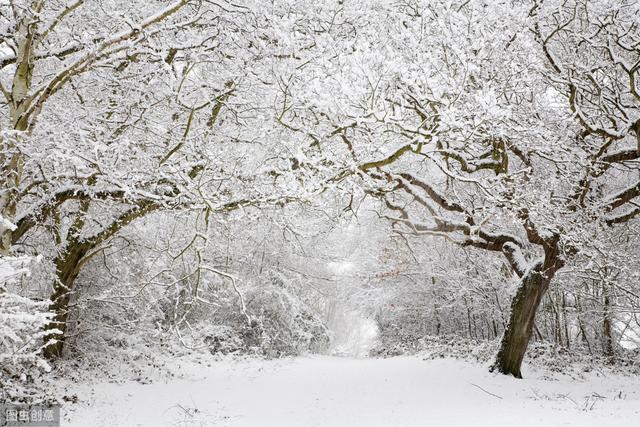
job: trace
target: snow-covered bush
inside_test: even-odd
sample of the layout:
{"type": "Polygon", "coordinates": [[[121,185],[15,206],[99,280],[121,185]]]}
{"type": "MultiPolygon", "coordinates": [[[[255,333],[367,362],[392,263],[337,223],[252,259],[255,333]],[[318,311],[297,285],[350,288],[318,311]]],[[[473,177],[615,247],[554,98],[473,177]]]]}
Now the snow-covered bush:
{"type": "Polygon", "coordinates": [[[160,352],[171,352],[177,344],[188,350],[203,351],[214,354],[251,355],[274,357],[324,351],[328,348],[330,336],[319,312],[305,292],[305,282],[293,276],[289,277],[274,267],[260,275],[245,273],[238,265],[227,268],[233,275],[203,265],[198,272],[198,262],[188,259],[179,265],[171,264],[172,260],[158,260],[156,266],[144,262],[147,253],[133,246],[119,249],[118,259],[108,263],[106,272],[101,262],[89,262],[79,281],[82,295],[78,298],[68,324],[72,331],[68,356],[91,367],[109,364],[114,357],[127,364],[141,358],[145,360],[160,352]],[[158,265],[168,265],[160,276],[147,269],[161,269],[158,265]],[[153,283],[140,279],[146,276],[154,277],[153,283]]]}
{"type": "Polygon", "coordinates": [[[53,331],[43,331],[53,315],[48,310],[49,302],[30,299],[12,292],[12,287],[20,277],[29,277],[28,266],[32,259],[25,257],[12,257],[0,256],[0,402],[36,402],[43,399],[43,390],[36,385],[41,374],[50,371],[50,367],[40,354],[45,345],[44,337],[53,331]]]}
{"type": "Polygon", "coordinates": [[[268,281],[259,286],[249,289],[246,295],[247,307],[255,323],[254,329],[260,333],[259,351],[264,355],[271,356],[295,355],[308,352],[316,353],[325,351],[328,347],[330,340],[329,331],[318,315],[301,298],[294,294],[282,277],[272,274],[268,281]]]}
{"type": "Polygon", "coordinates": [[[272,272],[241,291],[246,305],[245,314],[236,303],[211,312],[200,324],[204,324],[204,341],[212,353],[256,354],[268,357],[277,357],[307,353],[316,353],[326,351],[330,342],[330,333],[318,314],[299,296],[295,294],[292,284],[284,277],[272,272]]]}

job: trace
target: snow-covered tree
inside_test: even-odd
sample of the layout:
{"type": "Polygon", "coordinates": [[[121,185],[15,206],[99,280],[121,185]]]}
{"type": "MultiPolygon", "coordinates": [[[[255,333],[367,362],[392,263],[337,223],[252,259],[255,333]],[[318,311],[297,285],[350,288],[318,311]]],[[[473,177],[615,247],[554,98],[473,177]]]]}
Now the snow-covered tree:
{"type": "Polygon", "coordinates": [[[53,331],[45,332],[45,328],[50,322],[52,315],[48,310],[49,302],[36,300],[18,295],[14,288],[21,280],[29,280],[31,257],[14,257],[0,256],[0,402],[31,402],[40,398],[39,391],[34,388],[32,382],[42,371],[49,371],[50,367],[42,355],[42,350],[48,345],[53,344],[53,339],[49,342],[42,341],[46,335],[51,335],[53,331]]]}
{"type": "MultiPolygon", "coordinates": [[[[55,273],[51,300],[56,316],[51,327],[65,331],[75,281],[83,265],[102,250],[127,225],[155,211],[200,211],[202,218],[252,206],[286,203],[300,196],[301,191],[290,186],[291,177],[279,172],[283,159],[271,157],[287,148],[284,128],[264,125],[272,121],[270,88],[273,84],[263,79],[278,48],[271,45],[268,18],[242,5],[186,0],[160,3],[150,12],[147,2],[119,3],[23,1],[1,6],[3,29],[2,85],[6,109],[0,153],[5,178],[0,195],[0,213],[18,226],[13,230],[2,225],[2,253],[18,250],[45,254],[55,273]],[[273,186],[273,176],[282,177],[273,186]]],[[[62,354],[63,339],[45,350],[50,358],[62,354]]]]}
{"type": "MultiPolygon", "coordinates": [[[[371,2],[254,1],[222,2],[187,0],[149,2],[24,0],[0,4],[0,81],[2,96],[0,147],[0,214],[10,222],[0,222],[0,254],[42,255],[51,272],[52,328],[67,332],[73,301],[85,302],[75,281],[87,283],[87,296],[110,296],[139,274],[148,282],[173,284],[168,296],[150,292],[154,304],[135,299],[135,304],[173,315],[172,328],[198,311],[190,305],[212,288],[238,312],[210,317],[251,325],[259,308],[281,300],[300,316],[264,309],[264,320],[294,330],[321,303],[298,289],[311,272],[285,273],[274,248],[262,251],[270,274],[243,265],[255,249],[248,235],[264,219],[265,228],[292,238],[273,238],[272,246],[302,251],[306,244],[323,245],[309,229],[316,216],[305,213],[297,224],[298,207],[321,212],[326,223],[317,229],[332,228],[345,216],[363,220],[379,233],[380,218],[393,225],[394,240],[367,251],[379,280],[403,280],[397,268],[385,270],[383,259],[418,263],[435,301],[453,297],[444,288],[472,275],[473,286],[461,287],[450,313],[479,311],[491,330],[486,337],[504,333],[494,369],[517,377],[540,304],[551,299],[579,307],[579,292],[587,275],[604,314],[592,323],[601,323],[605,342],[616,322],[611,304],[621,287],[612,285],[612,274],[629,284],[635,275],[621,260],[634,249],[628,242],[612,251],[612,240],[628,237],[640,211],[640,116],[637,5],[631,1],[487,0],[371,2]],[[480,311],[464,291],[495,292],[495,283],[479,283],[486,272],[476,272],[482,261],[501,273],[492,279],[516,285],[508,321],[497,323],[503,301],[480,311]],[[454,261],[413,254],[414,250],[427,251],[440,239],[460,247],[447,253],[454,261]],[[217,228],[237,230],[245,238],[229,253],[217,228]],[[270,298],[258,291],[260,281],[279,277],[270,298]],[[235,279],[251,283],[254,306],[244,299],[235,279]],[[98,292],[91,282],[109,283],[105,292],[98,292]],[[554,280],[561,295],[546,293],[554,280]],[[453,268],[449,278],[435,277],[453,268]],[[218,261],[227,250],[224,268],[218,261]],[[223,293],[217,283],[229,285],[223,293]]],[[[65,337],[45,349],[48,358],[62,355],[65,337]]],[[[441,307],[434,305],[427,317],[440,323],[441,307]]],[[[586,341],[590,336],[576,314],[576,326],[586,341]]],[[[569,343],[566,315],[563,333],[554,335],[569,343]]],[[[317,254],[319,266],[333,261],[317,254]]]]}
{"type": "Polygon", "coordinates": [[[338,188],[348,189],[347,177],[357,177],[362,182],[355,198],[374,196],[386,204],[387,216],[401,233],[442,237],[458,245],[502,254],[519,285],[511,305],[511,315],[493,368],[520,378],[520,365],[532,333],[536,311],[557,271],[578,255],[595,256],[599,243],[592,238],[637,217],[640,191],[638,169],[638,63],[637,5],[605,2],[523,2],[443,2],[374,3],[364,11],[352,4],[327,8],[311,23],[299,18],[321,36],[314,39],[314,48],[336,51],[325,60],[304,62],[283,91],[282,121],[292,128],[303,129],[316,144],[315,162],[330,170],[338,188]]]}

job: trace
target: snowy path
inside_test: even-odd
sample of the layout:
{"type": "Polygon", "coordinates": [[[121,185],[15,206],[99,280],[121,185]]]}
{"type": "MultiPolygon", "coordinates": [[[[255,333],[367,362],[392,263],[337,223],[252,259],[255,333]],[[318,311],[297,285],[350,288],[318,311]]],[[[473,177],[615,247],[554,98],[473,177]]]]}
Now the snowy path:
{"type": "Polygon", "coordinates": [[[577,381],[561,376],[551,380],[533,379],[537,374],[529,372],[530,379],[518,380],[488,373],[486,367],[449,359],[424,361],[417,357],[401,357],[389,359],[359,359],[314,357],[273,361],[215,362],[209,367],[199,365],[186,369],[191,373],[184,379],[145,385],[135,383],[116,384],[100,383],[93,386],[76,386],[75,393],[85,398],[85,402],[73,406],[76,412],[68,413],[66,425],[81,427],[94,426],[309,426],[519,426],[640,426],[640,383],[637,378],[589,376],[586,381],[577,381]]]}

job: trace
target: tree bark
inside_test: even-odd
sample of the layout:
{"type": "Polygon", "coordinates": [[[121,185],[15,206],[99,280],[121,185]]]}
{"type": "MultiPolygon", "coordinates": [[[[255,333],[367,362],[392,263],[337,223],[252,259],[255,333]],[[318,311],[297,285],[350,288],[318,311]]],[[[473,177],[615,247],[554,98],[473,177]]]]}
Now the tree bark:
{"type": "Polygon", "coordinates": [[[54,284],[51,299],[50,311],[54,313],[53,319],[47,326],[45,331],[51,331],[52,333],[46,335],[44,341],[46,343],[54,339],[54,343],[44,347],[43,354],[48,360],[52,360],[62,357],[64,349],[67,329],[68,325],[67,321],[69,313],[69,306],[74,289],[75,280],[79,273],[82,260],[92,246],[85,244],[78,244],[59,255],[55,262],[57,278],[54,284]],[[53,330],[61,331],[53,334],[53,330]]]}
{"type": "Polygon", "coordinates": [[[535,314],[546,291],[545,281],[541,271],[542,267],[540,263],[523,276],[517,292],[512,301],[510,318],[502,338],[500,348],[491,371],[496,370],[501,373],[511,375],[517,378],[522,378],[521,371],[521,364],[533,331],[535,314]]]}
{"type": "Polygon", "coordinates": [[[613,361],[614,355],[614,350],[612,334],[611,316],[610,305],[610,298],[606,281],[602,286],[604,300],[603,313],[603,321],[602,325],[603,331],[603,349],[604,355],[610,362],[613,361]]]}
{"type": "Polygon", "coordinates": [[[497,371],[506,375],[511,375],[517,378],[522,378],[521,367],[524,356],[533,332],[536,312],[543,298],[556,271],[562,266],[562,262],[553,250],[553,254],[546,254],[544,262],[539,262],[523,275],[517,292],[512,301],[509,321],[503,335],[498,353],[490,371],[497,371]]]}

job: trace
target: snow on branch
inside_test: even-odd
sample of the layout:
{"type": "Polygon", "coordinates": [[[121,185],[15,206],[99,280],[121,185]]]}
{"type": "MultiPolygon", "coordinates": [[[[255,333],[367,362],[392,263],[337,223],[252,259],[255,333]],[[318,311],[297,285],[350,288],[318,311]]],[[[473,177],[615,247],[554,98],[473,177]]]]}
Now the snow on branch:
{"type": "Polygon", "coordinates": [[[615,209],[629,202],[640,195],[640,180],[638,182],[619,192],[611,196],[605,204],[605,207],[610,210],[615,209]]]}
{"type": "MultiPolygon", "coordinates": [[[[27,117],[38,114],[42,109],[46,101],[74,76],[90,69],[93,64],[107,56],[113,55],[119,51],[117,46],[136,37],[145,29],[164,20],[175,13],[188,3],[191,0],[178,0],[165,8],[151,15],[134,25],[128,30],[119,33],[107,38],[102,41],[95,47],[85,53],[58,72],[45,83],[38,88],[30,97],[33,101],[26,113],[27,117]],[[110,51],[114,46],[116,49],[110,51]]],[[[34,123],[34,118],[31,119],[31,127],[34,123]]]]}

